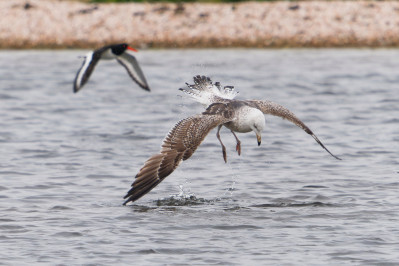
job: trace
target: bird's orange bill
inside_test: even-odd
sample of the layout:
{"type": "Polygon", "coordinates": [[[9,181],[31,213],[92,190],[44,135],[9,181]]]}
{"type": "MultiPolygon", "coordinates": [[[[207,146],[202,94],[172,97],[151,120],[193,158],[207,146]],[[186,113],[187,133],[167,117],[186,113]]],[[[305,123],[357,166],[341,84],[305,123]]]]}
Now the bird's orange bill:
{"type": "Polygon", "coordinates": [[[135,52],[138,52],[138,50],[136,50],[136,49],[129,46],[126,48],[135,52]]]}

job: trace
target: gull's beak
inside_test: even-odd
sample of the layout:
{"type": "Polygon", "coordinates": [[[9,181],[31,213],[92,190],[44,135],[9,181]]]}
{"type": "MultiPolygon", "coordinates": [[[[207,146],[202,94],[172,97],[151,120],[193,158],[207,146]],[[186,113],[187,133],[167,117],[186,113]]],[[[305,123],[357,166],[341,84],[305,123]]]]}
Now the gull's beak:
{"type": "Polygon", "coordinates": [[[262,145],[261,144],[261,135],[256,134],[257,140],[258,142],[258,146],[262,145]]]}

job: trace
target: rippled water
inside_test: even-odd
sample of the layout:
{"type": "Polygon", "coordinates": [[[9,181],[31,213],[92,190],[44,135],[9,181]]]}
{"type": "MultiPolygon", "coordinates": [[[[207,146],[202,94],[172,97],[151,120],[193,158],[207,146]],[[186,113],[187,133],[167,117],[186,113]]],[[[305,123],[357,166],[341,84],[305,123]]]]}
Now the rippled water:
{"type": "Polygon", "coordinates": [[[135,265],[186,264],[256,265],[307,264],[372,264],[397,265],[399,261],[399,125],[399,50],[239,50],[203,50],[141,51],[137,56],[153,90],[150,94],[138,88],[116,62],[101,62],[85,88],[77,94],[72,94],[72,81],[86,51],[0,51],[0,265],[18,265],[31,263],[96,265],[125,264],[135,265]],[[302,130],[278,118],[267,116],[262,145],[258,147],[254,133],[238,135],[242,142],[242,156],[236,155],[234,138],[225,128],[221,134],[228,151],[228,164],[223,162],[221,149],[213,130],[193,156],[150,193],[130,206],[122,206],[123,198],[135,175],[148,157],[159,150],[162,139],[177,120],[202,111],[202,106],[182,97],[178,90],[196,74],[206,74],[225,85],[234,85],[240,92],[239,98],[269,99],[288,107],[309,126],[329,149],[344,160],[335,160],[302,130]]]}

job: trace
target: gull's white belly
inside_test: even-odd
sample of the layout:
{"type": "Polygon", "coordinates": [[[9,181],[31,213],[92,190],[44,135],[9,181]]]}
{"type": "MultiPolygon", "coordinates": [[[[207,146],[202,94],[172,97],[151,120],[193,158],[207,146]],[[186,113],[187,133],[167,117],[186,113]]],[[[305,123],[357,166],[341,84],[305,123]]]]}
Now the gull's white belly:
{"type": "Polygon", "coordinates": [[[246,133],[252,131],[251,127],[250,127],[249,123],[241,123],[244,121],[234,121],[224,124],[224,125],[231,130],[237,132],[242,133],[246,133]]]}
{"type": "MultiPolygon", "coordinates": [[[[237,132],[241,133],[245,133],[250,132],[254,130],[255,124],[263,124],[264,126],[264,117],[263,113],[259,110],[258,109],[247,106],[243,106],[238,110],[236,110],[235,116],[233,120],[225,124],[224,125],[231,130],[237,132]]],[[[264,127],[263,125],[262,128],[264,127]]]]}

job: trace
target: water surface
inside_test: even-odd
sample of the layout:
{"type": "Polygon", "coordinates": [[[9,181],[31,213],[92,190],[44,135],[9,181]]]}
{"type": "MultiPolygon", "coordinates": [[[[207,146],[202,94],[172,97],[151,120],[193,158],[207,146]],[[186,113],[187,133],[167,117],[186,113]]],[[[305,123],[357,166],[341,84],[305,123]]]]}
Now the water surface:
{"type": "Polygon", "coordinates": [[[399,50],[167,50],[142,51],[136,55],[153,90],[150,94],[133,83],[120,65],[115,62],[100,62],[87,85],[77,94],[72,94],[72,83],[85,51],[0,51],[0,264],[9,265],[31,264],[98,265],[122,264],[147,265],[181,264],[258,265],[304,264],[309,265],[366,264],[395,265],[399,264],[399,169],[398,165],[399,135],[399,50]],[[201,112],[202,106],[184,98],[178,90],[196,74],[208,75],[225,85],[235,85],[241,99],[269,99],[286,106],[305,122],[331,151],[344,160],[335,160],[302,130],[279,118],[267,116],[262,145],[258,147],[254,133],[238,134],[242,142],[242,156],[236,154],[234,137],[225,129],[220,133],[228,151],[228,163],[224,164],[220,146],[213,130],[195,154],[151,192],[132,205],[122,206],[123,198],[135,175],[148,157],[159,151],[161,142],[169,130],[179,119],[201,112]]]}

